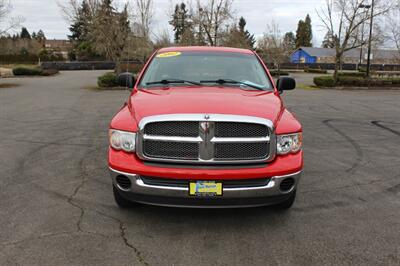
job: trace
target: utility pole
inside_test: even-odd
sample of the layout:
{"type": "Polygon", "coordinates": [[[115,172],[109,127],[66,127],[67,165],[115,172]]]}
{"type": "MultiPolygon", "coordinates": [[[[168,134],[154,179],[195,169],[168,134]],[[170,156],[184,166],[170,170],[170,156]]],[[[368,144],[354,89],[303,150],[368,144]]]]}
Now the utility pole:
{"type": "Polygon", "coordinates": [[[363,57],[364,38],[364,35],[365,21],[367,17],[368,9],[372,8],[371,7],[371,5],[360,4],[359,7],[360,8],[364,8],[366,10],[365,13],[365,17],[363,22],[362,25],[361,42],[360,53],[359,68],[362,65],[363,57]]]}
{"type": "Polygon", "coordinates": [[[375,0],[372,0],[371,11],[371,15],[370,30],[369,41],[368,50],[367,67],[367,77],[370,77],[371,59],[372,40],[373,25],[374,11],[374,6],[375,0]]]}

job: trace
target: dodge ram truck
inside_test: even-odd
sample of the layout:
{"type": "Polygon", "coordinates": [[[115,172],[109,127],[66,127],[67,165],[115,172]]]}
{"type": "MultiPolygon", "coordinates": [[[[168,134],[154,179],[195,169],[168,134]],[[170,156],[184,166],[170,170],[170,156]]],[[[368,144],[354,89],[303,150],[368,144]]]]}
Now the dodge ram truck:
{"type": "Polygon", "coordinates": [[[112,179],[114,197],[117,205],[123,208],[135,206],[139,203],[175,207],[211,208],[248,207],[273,205],[279,209],[288,209],[293,205],[303,166],[302,127],[294,115],[285,108],[280,95],[286,90],[293,90],[296,86],[295,80],[289,77],[282,77],[275,82],[261,59],[255,52],[243,49],[215,47],[172,47],[160,49],[152,55],[136,79],[131,73],[122,73],[118,78],[119,85],[131,88],[131,94],[124,105],[111,121],[109,131],[109,141],[108,164],[112,179]]]}

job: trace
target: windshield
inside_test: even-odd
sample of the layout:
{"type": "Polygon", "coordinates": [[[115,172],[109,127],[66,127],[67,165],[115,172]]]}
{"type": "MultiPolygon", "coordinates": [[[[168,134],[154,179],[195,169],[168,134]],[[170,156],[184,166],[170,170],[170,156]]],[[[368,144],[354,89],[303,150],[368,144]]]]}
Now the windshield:
{"type": "Polygon", "coordinates": [[[237,86],[246,89],[253,89],[272,90],[272,86],[262,65],[254,54],[248,54],[221,52],[169,52],[167,53],[161,53],[155,56],[146,71],[139,85],[140,88],[147,88],[173,85],[174,86],[198,86],[199,83],[208,86],[237,86]]]}

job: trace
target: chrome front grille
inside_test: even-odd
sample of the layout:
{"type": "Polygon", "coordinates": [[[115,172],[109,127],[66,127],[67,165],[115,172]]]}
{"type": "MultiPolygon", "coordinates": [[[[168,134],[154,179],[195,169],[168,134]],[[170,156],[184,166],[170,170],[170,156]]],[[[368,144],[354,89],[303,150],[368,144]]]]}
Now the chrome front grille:
{"type": "Polygon", "coordinates": [[[256,117],[227,115],[175,114],[173,115],[164,115],[147,117],[142,120],[139,125],[140,130],[138,135],[137,146],[137,155],[143,160],[163,162],[180,163],[217,164],[236,163],[258,163],[271,161],[275,155],[275,139],[272,121],[256,117]]]}

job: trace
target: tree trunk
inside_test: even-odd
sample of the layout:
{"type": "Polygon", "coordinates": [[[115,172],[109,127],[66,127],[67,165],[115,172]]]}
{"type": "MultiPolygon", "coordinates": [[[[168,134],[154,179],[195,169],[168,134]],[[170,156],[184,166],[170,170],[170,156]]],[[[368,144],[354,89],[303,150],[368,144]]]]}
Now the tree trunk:
{"type": "Polygon", "coordinates": [[[335,65],[334,74],[333,76],[335,85],[337,84],[339,75],[339,72],[341,64],[341,54],[337,54],[335,60],[335,65]]]}

